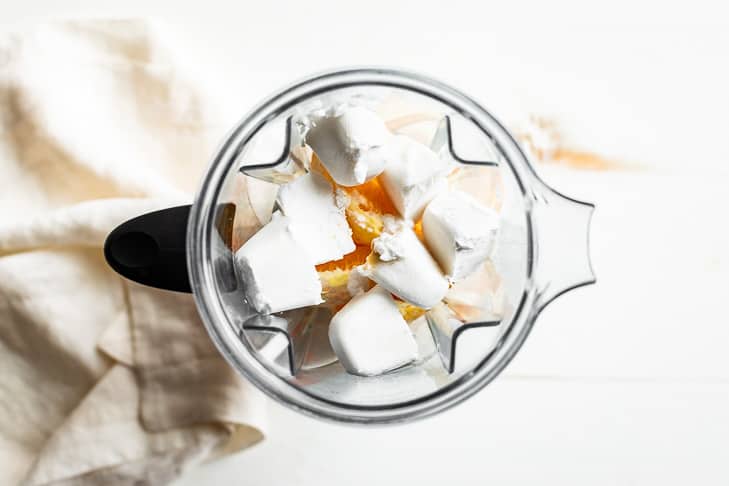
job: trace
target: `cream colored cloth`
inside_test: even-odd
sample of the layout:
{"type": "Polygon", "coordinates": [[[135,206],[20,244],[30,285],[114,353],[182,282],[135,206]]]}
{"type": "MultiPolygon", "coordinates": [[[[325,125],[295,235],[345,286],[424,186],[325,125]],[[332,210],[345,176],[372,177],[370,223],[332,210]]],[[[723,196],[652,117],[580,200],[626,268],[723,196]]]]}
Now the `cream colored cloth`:
{"type": "Polygon", "coordinates": [[[101,249],[106,234],[124,220],[147,211],[190,201],[202,171],[230,122],[213,113],[213,103],[202,86],[190,84],[144,23],[132,21],[91,22],[52,24],[0,44],[0,484],[164,484],[188,467],[217,454],[242,449],[263,439],[263,397],[230,369],[210,343],[189,295],[154,290],[122,280],[105,265],[101,249]]]}

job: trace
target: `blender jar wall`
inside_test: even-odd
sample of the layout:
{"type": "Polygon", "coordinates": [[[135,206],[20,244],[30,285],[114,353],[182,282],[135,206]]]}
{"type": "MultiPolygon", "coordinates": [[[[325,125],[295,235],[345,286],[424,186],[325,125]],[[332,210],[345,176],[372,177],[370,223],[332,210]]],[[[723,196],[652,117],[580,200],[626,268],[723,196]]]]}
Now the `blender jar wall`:
{"type": "MultiPolygon", "coordinates": [[[[542,207],[538,197],[546,188],[535,175],[515,141],[491,115],[467,97],[435,81],[416,75],[380,69],[356,69],[320,75],[297,84],[266,101],[250,113],[227,138],[214,160],[200,190],[190,218],[188,233],[188,262],[193,290],[204,322],[213,340],[229,362],[264,391],[286,405],[321,417],[352,422],[390,422],[408,420],[435,413],[463,400],[492,380],[513,356],[525,338],[544,301],[545,293],[537,294],[551,268],[542,268],[542,274],[535,274],[537,232],[543,230],[536,220],[535,206],[542,207]],[[351,90],[364,92],[401,90],[436,102],[455,120],[474,132],[486,142],[499,164],[499,169],[505,182],[503,215],[504,224],[496,266],[504,273],[511,305],[495,336],[477,341],[475,333],[468,343],[477,343],[473,361],[451,373],[434,359],[381,377],[363,378],[345,374],[336,363],[300,371],[292,377],[287,375],[286,365],[260,359],[258,350],[291,345],[279,339],[289,324],[278,316],[266,317],[256,316],[242,298],[240,284],[230,286],[231,252],[215,229],[225,203],[233,199],[239,174],[237,165],[256,135],[281,123],[300,110],[303,103],[351,90]],[[244,322],[260,319],[260,327],[272,330],[252,337],[240,332],[244,322]]],[[[569,278],[589,280],[585,273],[576,270],[569,278]]],[[[289,367],[298,358],[288,355],[289,367]]]]}

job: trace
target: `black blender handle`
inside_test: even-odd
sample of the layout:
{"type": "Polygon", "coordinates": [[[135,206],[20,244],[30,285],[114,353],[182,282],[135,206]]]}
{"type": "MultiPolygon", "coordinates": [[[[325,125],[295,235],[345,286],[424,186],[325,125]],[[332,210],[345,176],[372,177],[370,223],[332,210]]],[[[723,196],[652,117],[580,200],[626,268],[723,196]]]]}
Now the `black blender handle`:
{"type": "Polygon", "coordinates": [[[191,206],[185,205],[151,212],[127,221],[116,228],[107,236],[104,247],[105,258],[110,266],[119,274],[138,283],[163,289],[181,292],[191,292],[186,259],[186,240],[187,224],[191,206]]]}

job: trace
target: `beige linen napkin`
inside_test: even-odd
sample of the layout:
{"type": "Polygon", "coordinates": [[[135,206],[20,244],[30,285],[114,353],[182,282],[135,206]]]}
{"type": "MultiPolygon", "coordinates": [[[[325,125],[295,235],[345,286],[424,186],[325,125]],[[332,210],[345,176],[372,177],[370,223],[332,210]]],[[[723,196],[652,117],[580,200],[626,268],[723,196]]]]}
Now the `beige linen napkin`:
{"type": "Polygon", "coordinates": [[[163,484],[186,468],[218,453],[239,450],[263,439],[263,398],[228,367],[211,344],[200,323],[190,296],[147,288],[123,280],[106,266],[101,249],[106,234],[123,220],[151,210],[189,201],[205,166],[230,121],[217,115],[203,85],[191,85],[145,24],[137,21],[89,21],[52,24],[0,43],[0,484],[163,484]]]}

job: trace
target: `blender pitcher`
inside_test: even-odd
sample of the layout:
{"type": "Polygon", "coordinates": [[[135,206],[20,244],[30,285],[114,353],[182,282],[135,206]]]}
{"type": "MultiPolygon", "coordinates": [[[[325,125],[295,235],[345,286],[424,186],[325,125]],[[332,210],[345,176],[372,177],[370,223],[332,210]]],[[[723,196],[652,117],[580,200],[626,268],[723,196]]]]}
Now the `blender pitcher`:
{"type": "Polygon", "coordinates": [[[109,263],[119,273],[138,282],[170,290],[193,293],[200,316],[213,342],[231,366],[274,399],[301,412],[322,418],[353,423],[386,423],[407,421],[438,413],[464,400],[493,380],[519,350],[540,312],[551,300],[574,288],[595,282],[589,259],[588,234],[593,205],[569,198],[548,187],[538,176],[511,134],[487,111],[463,93],[430,78],[411,73],[386,69],[348,69],[317,75],[297,83],[267,99],[247,115],[226,137],[203,178],[194,204],[143,215],[119,226],[108,236],[104,251],[109,263]],[[338,103],[357,103],[378,111],[393,132],[405,134],[430,146],[441,157],[448,158],[458,169],[449,183],[499,211],[501,224],[494,255],[473,277],[453,285],[447,296],[450,306],[436,306],[409,324],[418,345],[418,361],[379,376],[362,377],[347,373],[334,355],[328,340],[328,325],[333,313],[331,306],[319,305],[266,315],[257,313],[245,300],[246,281],[235,271],[234,252],[272,216],[278,186],[308,172],[312,153],[302,142],[301,118],[305,113],[338,103]]]}

